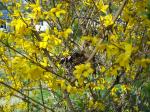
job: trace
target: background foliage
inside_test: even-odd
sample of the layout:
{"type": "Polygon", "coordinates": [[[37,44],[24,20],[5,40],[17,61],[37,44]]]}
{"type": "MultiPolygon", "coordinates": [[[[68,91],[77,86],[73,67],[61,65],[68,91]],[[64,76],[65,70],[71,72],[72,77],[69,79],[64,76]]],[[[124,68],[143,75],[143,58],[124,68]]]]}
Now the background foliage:
{"type": "MultiPolygon", "coordinates": [[[[0,112],[7,112],[57,112],[62,111],[78,112],[82,111],[87,112],[140,112],[150,112],[150,83],[149,79],[150,67],[150,16],[150,0],[23,0],[1,0],[0,5],[0,9],[8,11],[9,20],[0,19],[0,25],[5,24],[6,21],[10,30],[0,31],[0,103],[0,112]],[[42,30],[39,24],[45,22],[47,25],[46,30],[42,30]]],[[[4,16],[1,12],[0,17],[4,16]]]]}

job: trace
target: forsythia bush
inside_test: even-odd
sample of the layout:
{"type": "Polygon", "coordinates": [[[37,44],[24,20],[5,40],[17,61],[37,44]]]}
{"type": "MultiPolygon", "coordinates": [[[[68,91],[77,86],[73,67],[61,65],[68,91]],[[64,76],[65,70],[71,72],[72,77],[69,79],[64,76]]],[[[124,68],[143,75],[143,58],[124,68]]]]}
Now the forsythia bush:
{"type": "Polygon", "coordinates": [[[150,0],[2,0],[0,4],[1,7],[8,12],[8,20],[3,19],[3,13],[0,14],[0,24],[2,25],[6,23],[9,30],[0,31],[0,112],[82,112],[146,112],[150,111],[150,45],[150,21],[149,17],[150,11],[150,0]]]}

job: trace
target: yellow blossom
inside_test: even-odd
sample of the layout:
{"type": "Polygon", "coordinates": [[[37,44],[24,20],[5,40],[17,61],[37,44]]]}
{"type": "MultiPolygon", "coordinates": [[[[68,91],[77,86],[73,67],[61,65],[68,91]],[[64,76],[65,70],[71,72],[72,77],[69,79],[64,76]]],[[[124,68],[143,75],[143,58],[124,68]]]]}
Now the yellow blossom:
{"type": "Polygon", "coordinates": [[[109,14],[105,16],[103,17],[104,16],[100,16],[100,21],[102,21],[105,27],[107,27],[113,24],[113,18],[111,14],[109,14]]]}

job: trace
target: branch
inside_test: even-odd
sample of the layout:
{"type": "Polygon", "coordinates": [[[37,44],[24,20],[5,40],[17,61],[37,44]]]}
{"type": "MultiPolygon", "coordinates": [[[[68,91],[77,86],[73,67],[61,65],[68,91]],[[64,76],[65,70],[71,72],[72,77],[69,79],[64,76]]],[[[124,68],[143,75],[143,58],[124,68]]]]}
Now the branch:
{"type": "Polygon", "coordinates": [[[104,35],[103,34],[103,38],[102,36],[103,39],[101,39],[99,40],[96,46],[93,51],[89,57],[86,62],[88,62],[93,58],[97,51],[98,45],[104,40],[104,35]]]}
{"type": "Polygon", "coordinates": [[[70,109],[72,112],[76,112],[71,101],[70,96],[69,98],[69,94],[66,90],[64,91],[65,99],[66,99],[70,109]]]}
{"type": "MultiPolygon", "coordinates": [[[[111,26],[109,26],[105,29],[105,31],[101,33],[103,33],[102,36],[102,40],[100,39],[97,44],[95,48],[91,54],[86,62],[89,62],[94,56],[96,54],[98,45],[104,40],[104,35],[106,31],[106,29],[107,29],[111,26]]],[[[122,12],[124,7],[125,7],[125,3],[126,4],[128,0],[124,0],[122,4],[116,14],[113,19],[113,24],[114,24],[118,17],[122,12]]]]}
{"type": "MultiPolygon", "coordinates": [[[[43,94],[43,90],[41,81],[39,81],[40,85],[39,84],[41,95],[41,97],[43,105],[45,105],[44,97],[43,94]]],[[[44,106],[44,111],[47,112],[45,107],[44,106]]]]}
{"type": "MultiPolygon", "coordinates": [[[[30,100],[36,104],[40,106],[49,110],[53,112],[56,112],[51,108],[50,108],[35,100],[28,96],[16,89],[5,83],[1,81],[0,80],[0,84],[1,84],[10,89],[20,94],[26,98],[28,98],[30,100]]],[[[27,100],[28,99],[26,99],[26,100],[27,100]]]]}
{"type": "Polygon", "coordinates": [[[84,19],[89,20],[98,24],[100,24],[100,22],[95,19],[93,19],[90,17],[86,17],[82,16],[84,17],[80,16],[76,16],[75,19],[77,18],[80,19],[84,19]]]}
{"type": "Polygon", "coordinates": [[[115,15],[113,19],[114,24],[115,22],[119,16],[122,12],[128,0],[123,0],[123,2],[119,9],[115,15]]]}
{"type": "Polygon", "coordinates": [[[92,96],[95,102],[96,100],[97,102],[97,98],[96,94],[94,94],[91,87],[89,85],[89,89],[92,96]]]}
{"type": "MultiPolygon", "coordinates": [[[[44,53],[48,58],[51,63],[51,64],[54,68],[55,70],[57,67],[53,62],[51,59],[52,59],[50,55],[48,50],[44,48],[41,49],[45,52],[44,53]]],[[[34,30],[32,30],[32,32],[35,36],[38,41],[42,41],[42,40],[38,32],[34,30]]]]}
{"type": "MultiPolygon", "coordinates": [[[[28,100],[24,97],[22,97],[18,95],[13,95],[13,96],[18,98],[24,101],[24,102],[31,103],[32,103],[32,107],[33,106],[36,108],[38,108],[38,106],[39,105],[35,104],[28,99],[28,100]]],[[[28,107],[28,112],[29,112],[29,108],[28,107]]]]}
{"type": "Polygon", "coordinates": [[[49,67],[45,67],[39,63],[38,63],[26,56],[15,49],[10,46],[6,44],[2,41],[0,40],[1,43],[10,49],[19,54],[28,60],[32,63],[36,65],[49,72],[50,72],[56,76],[60,77],[61,78],[66,79],[68,81],[66,78],[57,74],[49,67]]]}

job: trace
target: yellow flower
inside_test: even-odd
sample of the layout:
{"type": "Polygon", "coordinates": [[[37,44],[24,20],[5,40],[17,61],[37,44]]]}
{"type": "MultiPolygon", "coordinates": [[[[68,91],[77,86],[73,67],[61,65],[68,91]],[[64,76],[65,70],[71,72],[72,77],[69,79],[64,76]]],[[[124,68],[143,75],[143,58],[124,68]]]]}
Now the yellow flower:
{"type": "Polygon", "coordinates": [[[66,80],[58,80],[55,82],[59,85],[60,85],[61,88],[64,89],[66,88],[65,81],[66,80]]]}
{"type": "Polygon", "coordinates": [[[97,6],[99,10],[105,13],[106,13],[107,9],[108,9],[108,5],[104,5],[103,1],[101,0],[99,1],[101,2],[98,2],[97,6]]]}
{"type": "Polygon", "coordinates": [[[39,80],[41,77],[44,71],[43,69],[37,66],[31,66],[31,68],[30,68],[28,76],[29,76],[29,79],[34,80],[39,80]]]}
{"type": "Polygon", "coordinates": [[[11,25],[15,27],[16,33],[17,34],[24,34],[25,32],[26,30],[27,32],[27,25],[23,22],[24,21],[20,19],[16,19],[12,21],[11,24],[11,25]]]}
{"type": "Polygon", "coordinates": [[[127,86],[125,85],[121,85],[121,88],[123,92],[127,92],[127,86]]]}
{"type": "Polygon", "coordinates": [[[0,16],[3,16],[3,14],[4,13],[0,12],[0,16]]]}
{"type": "Polygon", "coordinates": [[[48,43],[46,42],[39,42],[39,47],[42,48],[46,48],[48,43]]]}
{"type": "Polygon", "coordinates": [[[69,92],[70,93],[72,88],[71,84],[70,86],[69,84],[67,87],[67,92],[69,92]]]}
{"type": "Polygon", "coordinates": [[[75,66],[75,69],[73,73],[77,79],[80,79],[81,76],[85,77],[85,78],[89,76],[89,75],[93,73],[93,69],[91,68],[91,64],[89,63],[85,63],[87,64],[82,64],[75,66]]]}
{"type": "Polygon", "coordinates": [[[105,109],[105,105],[103,103],[96,101],[94,104],[94,108],[98,108],[102,111],[106,110],[105,109]]]}
{"type": "Polygon", "coordinates": [[[67,57],[69,55],[69,51],[67,50],[62,53],[64,57],[67,57]]]}
{"type": "Polygon", "coordinates": [[[6,3],[10,0],[2,0],[2,2],[6,3]]]}
{"type": "Polygon", "coordinates": [[[123,43],[125,47],[125,52],[119,55],[117,60],[116,60],[118,64],[119,62],[120,66],[124,66],[128,68],[129,66],[129,61],[132,51],[132,44],[127,43],[123,43]]]}
{"type": "Polygon", "coordinates": [[[100,16],[100,21],[102,21],[105,27],[109,26],[113,24],[113,18],[111,14],[109,14],[105,16],[103,17],[104,16],[100,16]]]}
{"type": "Polygon", "coordinates": [[[83,3],[85,5],[86,5],[90,6],[92,2],[92,0],[84,0],[83,3]]]}
{"type": "Polygon", "coordinates": [[[100,70],[100,72],[103,72],[101,73],[105,72],[106,69],[103,65],[100,70]]]}
{"type": "Polygon", "coordinates": [[[94,36],[88,36],[90,35],[86,36],[82,36],[81,40],[82,44],[84,41],[90,42],[88,43],[91,43],[92,46],[95,46],[97,44],[98,38],[94,36]]]}
{"type": "Polygon", "coordinates": [[[50,13],[52,13],[56,15],[56,17],[60,17],[61,14],[65,14],[67,12],[65,10],[61,9],[62,4],[59,4],[55,7],[57,8],[52,8],[50,11],[50,13]]]}
{"type": "Polygon", "coordinates": [[[72,32],[73,33],[72,29],[69,28],[65,30],[66,31],[60,32],[58,33],[58,37],[64,37],[66,40],[72,32]]]}

